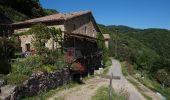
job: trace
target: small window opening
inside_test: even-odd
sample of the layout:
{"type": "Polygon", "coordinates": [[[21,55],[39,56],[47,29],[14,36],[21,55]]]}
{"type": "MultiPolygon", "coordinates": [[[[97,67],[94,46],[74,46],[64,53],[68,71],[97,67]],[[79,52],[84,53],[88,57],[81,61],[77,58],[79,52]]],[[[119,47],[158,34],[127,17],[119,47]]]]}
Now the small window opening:
{"type": "Polygon", "coordinates": [[[24,46],[26,46],[26,51],[30,51],[30,43],[28,43],[24,46]]]}
{"type": "Polygon", "coordinates": [[[85,25],[85,34],[87,34],[87,27],[85,25]]]}

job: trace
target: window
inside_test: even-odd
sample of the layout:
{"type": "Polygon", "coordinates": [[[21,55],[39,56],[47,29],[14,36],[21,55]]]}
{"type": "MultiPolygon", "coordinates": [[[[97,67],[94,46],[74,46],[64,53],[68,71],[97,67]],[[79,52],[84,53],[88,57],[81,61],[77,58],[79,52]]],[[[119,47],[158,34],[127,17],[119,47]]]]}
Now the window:
{"type": "Polygon", "coordinates": [[[87,27],[85,25],[85,34],[87,34],[87,27]]]}

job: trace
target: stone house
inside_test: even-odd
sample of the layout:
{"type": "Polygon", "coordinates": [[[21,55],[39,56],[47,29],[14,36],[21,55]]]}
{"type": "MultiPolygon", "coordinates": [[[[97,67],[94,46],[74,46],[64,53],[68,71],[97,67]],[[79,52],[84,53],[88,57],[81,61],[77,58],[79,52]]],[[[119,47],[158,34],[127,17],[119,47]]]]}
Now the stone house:
{"type": "MultiPolygon", "coordinates": [[[[64,38],[69,35],[69,37],[71,36],[81,38],[89,39],[93,41],[97,40],[96,39],[97,33],[101,32],[100,31],[97,26],[94,18],[91,12],[89,11],[80,11],[82,12],[66,13],[67,14],[60,13],[47,16],[33,19],[28,20],[20,22],[12,23],[11,25],[14,31],[14,33],[19,33],[27,31],[33,25],[38,24],[36,23],[41,23],[46,25],[49,27],[51,27],[60,28],[62,32],[62,37],[64,38]]],[[[31,42],[33,40],[33,36],[31,35],[23,35],[19,37],[21,42],[22,53],[23,52],[30,51],[34,48],[31,42]]],[[[52,49],[52,39],[51,39],[44,45],[50,49],[52,49]]],[[[56,47],[57,43],[55,46],[56,47]]],[[[57,47],[59,47],[58,45],[57,47]]]]}
{"type": "MultiPolygon", "coordinates": [[[[12,23],[11,26],[14,31],[14,33],[19,33],[27,31],[32,26],[36,24],[41,23],[46,25],[49,27],[51,27],[60,28],[62,32],[62,38],[64,42],[63,44],[64,50],[66,57],[73,57],[74,61],[78,62],[79,63],[87,68],[87,72],[92,71],[94,71],[94,69],[98,69],[102,64],[102,51],[98,48],[97,43],[97,36],[98,32],[100,35],[101,33],[92,14],[92,12],[88,11],[79,11],[81,12],[65,13],[67,14],[60,13],[47,16],[33,19],[28,20],[20,22],[12,23]]],[[[21,44],[22,52],[25,52],[34,50],[33,43],[32,45],[33,35],[21,35],[19,37],[21,44]]],[[[52,39],[49,39],[47,43],[44,45],[50,49],[52,49],[53,45],[52,43],[52,39]]],[[[61,47],[57,44],[56,43],[55,48],[61,47]]],[[[105,40],[100,40],[103,41],[105,40]]]]}
{"type": "Polygon", "coordinates": [[[109,44],[110,36],[109,34],[103,34],[104,39],[106,48],[109,48],[109,44]]]}

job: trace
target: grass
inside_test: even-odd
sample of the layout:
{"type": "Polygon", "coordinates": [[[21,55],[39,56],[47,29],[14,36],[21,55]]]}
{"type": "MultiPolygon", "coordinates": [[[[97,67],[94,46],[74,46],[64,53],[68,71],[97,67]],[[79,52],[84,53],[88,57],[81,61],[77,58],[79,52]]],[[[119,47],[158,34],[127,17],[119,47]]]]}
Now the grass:
{"type": "Polygon", "coordinates": [[[152,100],[152,98],[148,96],[148,95],[143,92],[139,86],[139,84],[133,80],[130,79],[126,79],[131,83],[132,83],[143,96],[148,100],[152,100]]]}
{"type": "MultiPolygon", "coordinates": [[[[41,93],[39,95],[32,97],[27,97],[22,100],[46,100],[54,94],[65,89],[69,89],[74,87],[79,85],[77,84],[79,83],[75,83],[73,82],[68,84],[67,84],[63,86],[59,87],[55,89],[53,89],[49,91],[41,93]]],[[[55,98],[55,100],[64,100],[64,98],[62,97],[59,97],[55,98]]]]}
{"type": "Polygon", "coordinates": [[[109,58],[106,62],[105,66],[106,66],[103,71],[103,74],[107,74],[112,64],[112,60],[109,58]]]}
{"type": "Polygon", "coordinates": [[[170,88],[162,88],[161,84],[160,84],[153,79],[151,79],[148,77],[146,75],[144,79],[138,79],[140,82],[152,90],[156,92],[160,92],[161,94],[167,98],[167,100],[170,100],[170,88]]]}
{"type": "MultiPolygon", "coordinates": [[[[152,98],[147,95],[143,92],[142,92],[141,88],[140,88],[138,83],[128,78],[127,79],[128,81],[135,86],[142,95],[148,100],[152,100],[152,98]]],[[[121,65],[122,70],[122,74],[125,76],[128,76],[129,75],[127,67],[126,67],[124,62],[122,62],[121,65]]]]}
{"type": "Polygon", "coordinates": [[[128,69],[126,67],[124,62],[121,62],[122,73],[124,76],[128,76],[128,69]]]}
{"type": "Polygon", "coordinates": [[[105,66],[107,67],[112,65],[112,60],[110,58],[106,61],[105,66]]]}
{"type": "MultiPolygon", "coordinates": [[[[102,88],[101,86],[98,90],[97,88],[96,94],[92,97],[92,100],[109,100],[109,88],[107,87],[102,86],[102,88]]],[[[113,90],[112,92],[112,100],[125,100],[125,98],[116,94],[113,90]]]]}

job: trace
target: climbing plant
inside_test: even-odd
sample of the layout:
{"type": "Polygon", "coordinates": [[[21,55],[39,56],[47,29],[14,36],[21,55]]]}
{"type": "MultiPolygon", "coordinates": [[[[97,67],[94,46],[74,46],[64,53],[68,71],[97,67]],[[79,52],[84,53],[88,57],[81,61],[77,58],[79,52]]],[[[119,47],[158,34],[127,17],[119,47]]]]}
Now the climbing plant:
{"type": "Polygon", "coordinates": [[[51,38],[50,33],[50,29],[46,26],[42,24],[39,24],[35,25],[27,32],[33,34],[33,38],[34,38],[32,42],[35,49],[36,49],[36,53],[40,55],[42,55],[46,54],[47,50],[49,50],[45,47],[45,43],[47,43],[47,41],[51,38]]]}
{"type": "Polygon", "coordinates": [[[102,55],[103,64],[105,65],[107,60],[109,59],[109,51],[105,46],[104,42],[104,38],[102,34],[103,33],[98,33],[97,36],[97,45],[99,49],[103,51],[103,57],[102,55]]]}
{"type": "MultiPolygon", "coordinates": [[[[51,30],[50,33],[51,33],[52,41],[52,49],[54,52],[54,42],[58,43],[61,47],[62,50],[63,46],[63,42],[62,37],[62,33],[61,29],[57,29],[53,27],[49,30],[51,30]]],[[[56,48],[58,48],[57,45],[56,43],[56,48]]]]}

